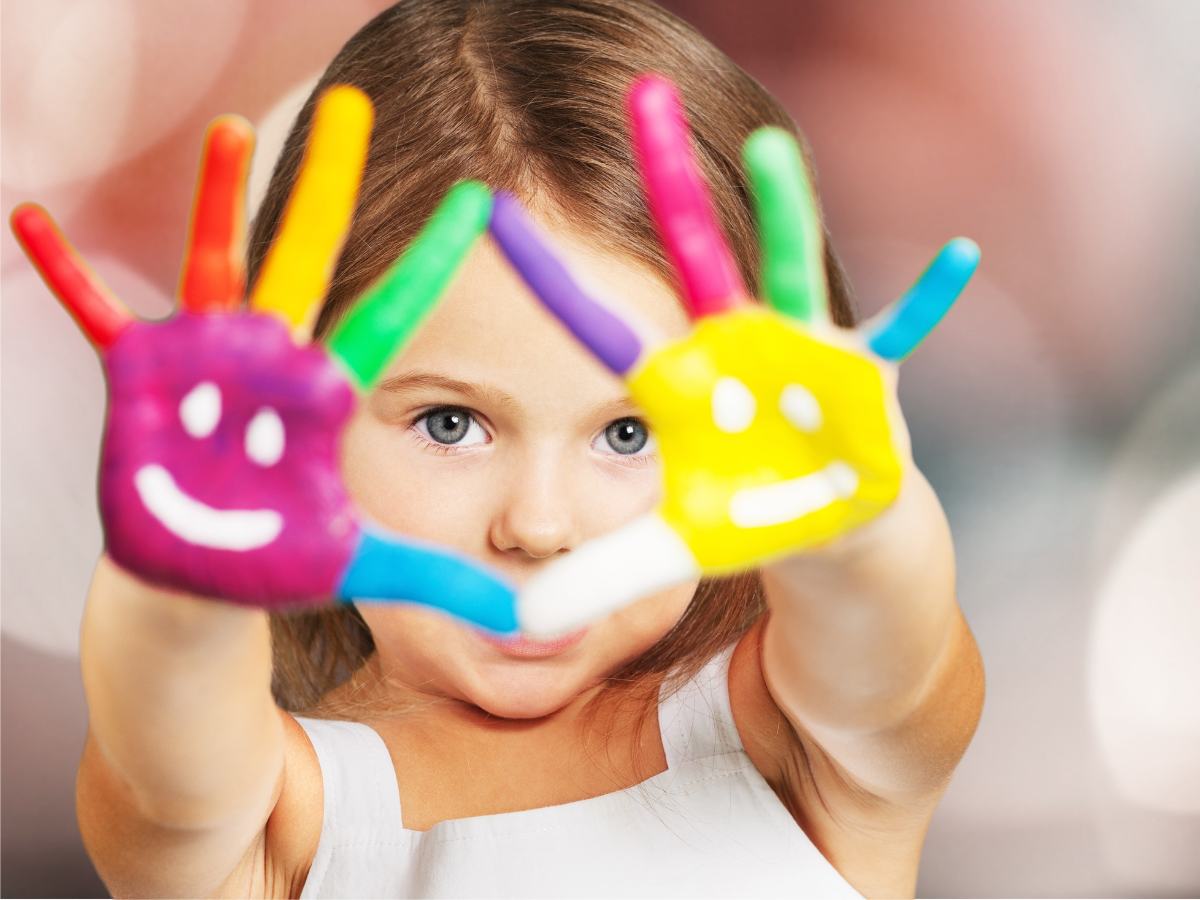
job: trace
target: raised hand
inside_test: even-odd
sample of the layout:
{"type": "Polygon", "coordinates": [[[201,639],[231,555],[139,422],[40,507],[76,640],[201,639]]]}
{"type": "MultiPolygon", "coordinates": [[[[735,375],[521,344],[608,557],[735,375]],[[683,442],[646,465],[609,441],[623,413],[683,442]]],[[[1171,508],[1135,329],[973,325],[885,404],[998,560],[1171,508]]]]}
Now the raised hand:
{"type": "Polygon", "coordinates": [[[895,366],[932,330],[962,290],[978,262],[978,248],[965,238],[949,242],[906,296],[860,330],[839,329],[830,322],[820,221],[798,148],[789,133],[763,128],[748,139],[744,156],[756,198],[766,307],[751,302],[718,225],[690,146],[681,103],[671,82],[653,75],[640,78],[629,94],[633,141],[649,206],[696,327],[679,341],[644,340],[628,322],[585,294],[538,234],[514,197],[497,195],[490,228],[507,257],[547,307],[607,366],[624,379],[658,437],[665,478],[664,500],[656,511],[571,553],[526,584],[517,605],[522,628],[532,633],[566,631],[653,591],[699,575],[729,573],[823,545],[875,518],[898,497],[908,442],[895,397],[895,366]]]}
{"type": "Polygon", "coordinates": [[[13,211],[12,228],[43,277],[97,349],[106,372],[110,403],[99,475],[99,497],[108,553],[116,563],[153,584],[269,609],[322,604],[334,599],[401,600],[431,605],[495,631],[515,629],[512,588],[465,557],[385,533],[360,519],[338,472],[338,439],[359,395],[369,390],[433,305],[473,243],[486,227],[492,195],[477,181],[457,184],[398,262],[357,302],[323,347],[308,341],[353,212],[372,127],[372,104],[359,90],[339,85],[321,96],[303,163],[278,234],[244,310],[245,180],[254,137],[248,122],[233,116],[216,119],[208,130],[176,313],[160,322],[137,321],[76,256],[43,208],[28,203],[13,211]]]}

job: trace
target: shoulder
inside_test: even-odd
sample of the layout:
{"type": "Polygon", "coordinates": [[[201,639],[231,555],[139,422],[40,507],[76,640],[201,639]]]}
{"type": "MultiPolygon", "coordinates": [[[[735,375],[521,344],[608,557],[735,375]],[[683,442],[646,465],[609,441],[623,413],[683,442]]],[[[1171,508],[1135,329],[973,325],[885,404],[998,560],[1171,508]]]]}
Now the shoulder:
{"type": "Polygon", "coordinates": [[[287,897],[298,897],[318,848],[323,818],[323,783],[319,759],[306,731],[292,714],[279,709],[285,732],[285,768],[284,783],[277,803],[267,823],[264,837],[267,866],[276,872],[280,883],[288,888],[287,897]]]}
{"type": "Polygon", "coordinates": [[[728,690],[734,722],[746,753],[762,776],[778,795],[786,770],[786,760],[801,749],[796,745],[794,732],[769,693],[762,674],[760,650],[762,629],[767,617],[764,613],[738,641],[729,659],[728,690]]]}

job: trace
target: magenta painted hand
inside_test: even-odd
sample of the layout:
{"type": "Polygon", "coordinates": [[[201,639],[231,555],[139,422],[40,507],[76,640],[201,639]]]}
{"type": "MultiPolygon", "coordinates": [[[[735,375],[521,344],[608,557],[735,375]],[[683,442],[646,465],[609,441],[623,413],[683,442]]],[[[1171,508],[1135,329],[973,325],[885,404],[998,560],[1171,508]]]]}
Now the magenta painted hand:
{"type": "Polygon", "coordinates": [[[110,410],[101,461],[99,498],[108,552],[117,563],[158,583],[183,584],[208,596],[243,598],[331,598],[360,538],[356,518],[337,469],[337,438],[356,401],[349,383],[323,348],[295,345],[285,324],[276,317],[256,314],[183,312],[162,323],[134,322],[106,352],[110,410]]]}
{"type": "Polygon", "coordinates": [[[46,280],[96,346],[106,370],[110,402],[99,474],[99,499],[108,553],[117,564],[151,582],[205,596],[274,608],[352,599],[409,601],[431,605],[497,632],[515,629],[512,588],[467,558],[382,531],[363,520],[344,488],[337,463],[341,433],[361,391],[368,391],[432,306],[487,222],[492,197],[481,184],[466,181],[454,187],[396,265],[355,303],[324,346],[310,343],[311,326],[351,219],[371,128],[371,104],[357,89],[333,88],[318,103],[306,156],[278,235],[244,310],[243,236],[245,176],[253,139],[248,125],[232,117],[220,118],[209,131],[181,288],[181,309],[159,323],[136,320],[90,273],[40,207],[25,205],[13,212],[13,228],[46,280]]]}

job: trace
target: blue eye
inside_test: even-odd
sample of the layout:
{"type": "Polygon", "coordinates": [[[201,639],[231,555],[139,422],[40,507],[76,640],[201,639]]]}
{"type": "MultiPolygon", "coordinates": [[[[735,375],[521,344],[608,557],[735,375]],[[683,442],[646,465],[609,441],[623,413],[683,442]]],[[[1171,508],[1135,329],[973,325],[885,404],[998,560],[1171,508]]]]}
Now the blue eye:
{"type": "Polygon", "coordinates": [[[655,449],[656,445],[647,428],[641,420],[633,417],[626,417],[610,423],[597,437],[592,448],[605,452],[611,451],[623,456],[648,455],[655,449]],[[597,445],[602,441],[607,445],[608,451],[597,445]]]}
{"type": "Polygon", "coordinates": [[[468,410],[461,407],[440,407],[423,414],[413,425],[421,435],[436,443],[445,445],[466,446],[475,445],[487,442],[487,434],[468,410]]]}

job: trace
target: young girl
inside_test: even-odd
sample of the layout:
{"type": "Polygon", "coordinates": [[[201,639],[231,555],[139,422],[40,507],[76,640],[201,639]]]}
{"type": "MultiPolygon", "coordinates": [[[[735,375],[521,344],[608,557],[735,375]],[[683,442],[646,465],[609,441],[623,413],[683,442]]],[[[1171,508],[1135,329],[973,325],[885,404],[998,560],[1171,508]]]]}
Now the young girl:
{"type": "MultiPolygon", "coordinates": [[[[558,640],[500,639],[426,606],[362,602],[274,614],[156,589],[103,558],[89,596],[80,655],[92,720],[78,779],[78,817],[88,851],[113,895],[206,896],[912,896],[929,819],[974,731],[983,697],[979,655],[955,602],[952,545],[930,487],[907,459],[899,497],[882,516],[823,548],[784,556],[755,573],[697,580],[654,593],[558,640]]],[[[796,127],[760,86],[682,22],[642,0],[404,0],[367,24],[332,62],[313,95],[336,83],[359,86],[375,105],[375,124],[354,222],[314,332],[324,338],[407,245],[452,183],[471,178],[519,196],[580,281],[637,313],[669,338],[690,330],[640,188],[629,145],[624,98],[637,75],[656,70],[680,86],[698,158],[748,293],[759,296],[757,235],[740,159],[743,140],[759,126],[796,127]]],[[[578,548],[650,511],[663,483],[652,435],[622,385],[543,311],[491,240],[478,241],[417,336],[355,411],[340,448],[343,477],[357,504],[385,527],[463,552],[520,586],[578,548]]],[[[315,100],[310,100],[288,139],[250,237],[250,276],[258,275],[296,179],[315,100]]],[[[831,251],[824,258],[834,323],[853,325],[849,292],[831,251]]]]}

